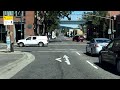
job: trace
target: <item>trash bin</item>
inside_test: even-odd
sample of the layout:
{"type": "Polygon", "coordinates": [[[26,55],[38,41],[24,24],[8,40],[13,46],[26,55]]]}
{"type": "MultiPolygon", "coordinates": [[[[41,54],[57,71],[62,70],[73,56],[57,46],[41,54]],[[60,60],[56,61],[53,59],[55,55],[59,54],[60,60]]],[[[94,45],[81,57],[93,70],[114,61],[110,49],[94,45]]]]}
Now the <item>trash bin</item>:
{"type": "Polygon", "coordinates": [[[14,43],[11,43],[11,50],[9,51],[14,52],[14,43]]]}

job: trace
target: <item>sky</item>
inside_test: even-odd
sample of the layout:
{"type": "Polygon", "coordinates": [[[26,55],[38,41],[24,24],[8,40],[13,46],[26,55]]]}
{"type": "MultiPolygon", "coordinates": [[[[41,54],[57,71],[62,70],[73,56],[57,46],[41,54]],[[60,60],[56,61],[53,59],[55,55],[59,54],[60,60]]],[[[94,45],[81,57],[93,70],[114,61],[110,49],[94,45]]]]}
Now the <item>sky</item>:
{"type": "MultiPolygon", "coordinates": [[[[85,12],[89,12],[87,11],[74,11],[74,13],[73,11],[71,15],[69,15],[71,18],[71,20],[77,20],[82,18],[82,14],[85,12]]],[[[60,24],[60,26],[65,26],[74,28],[78,28],[78,25],[73,24],[75,25],[69,24],[60,24]]],[[[64,19],[60,19],[63,20],[69,20],[65,17],[64,19]]]]}

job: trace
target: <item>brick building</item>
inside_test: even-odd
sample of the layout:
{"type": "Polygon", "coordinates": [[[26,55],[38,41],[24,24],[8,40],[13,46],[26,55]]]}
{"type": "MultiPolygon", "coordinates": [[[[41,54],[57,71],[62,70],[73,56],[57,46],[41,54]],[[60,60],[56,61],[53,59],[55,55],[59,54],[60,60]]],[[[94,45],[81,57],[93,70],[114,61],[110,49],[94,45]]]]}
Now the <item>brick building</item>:
{"type": "MultiPolygon", "coordinates": [[[[30,35],[34,35],[34,11],[14,11],[14,25],[13,25],[6,27],[10,30],[11,34],[11,40],[16,42],[17,41],[20,39],[22,39],[30,35]]],[[[3,11],[0,11],[0,41],[5,42],[6,40],[6,29],[4,25],[3,24],[3,11]]]]}
{"type": "Polygon", "coordinates": [[[110,16],[114,16],[120,14],[120,11],[108,11],[108,13],[110,16]]]}

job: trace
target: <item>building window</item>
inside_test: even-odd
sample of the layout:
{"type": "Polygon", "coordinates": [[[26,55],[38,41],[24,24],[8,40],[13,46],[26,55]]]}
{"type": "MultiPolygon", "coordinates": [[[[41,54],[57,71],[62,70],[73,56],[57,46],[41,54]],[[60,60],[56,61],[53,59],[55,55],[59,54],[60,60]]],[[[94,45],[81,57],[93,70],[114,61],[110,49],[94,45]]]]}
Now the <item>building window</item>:
{"type": "Polygon", "coordinates": [[[25,16],[25,11],[14,11],[14,16],[18,17],[23,16],[25,16]],[[22,15],[21,16],[21,14],[22,14],[22,15]]]}
{"type": "Polygon", "coordinates": [[[25,40],[31,40],[31,37],[29,37],[25,40]]]}
{"type": "Polygon", "coordinates": [[[0,16],[3,16],[3,11],[0,11],[0,16]]]}
{"type": "Polygon", "coordinates": [[[33,40],[36,40],[36,37],[33,37],[33,40]]]}
{"type": "Polygon", "coordinates": [[[13,16],[14,15],[14,11],[2,11],[3,16],[7,16],[8,15],[13,16]]]}

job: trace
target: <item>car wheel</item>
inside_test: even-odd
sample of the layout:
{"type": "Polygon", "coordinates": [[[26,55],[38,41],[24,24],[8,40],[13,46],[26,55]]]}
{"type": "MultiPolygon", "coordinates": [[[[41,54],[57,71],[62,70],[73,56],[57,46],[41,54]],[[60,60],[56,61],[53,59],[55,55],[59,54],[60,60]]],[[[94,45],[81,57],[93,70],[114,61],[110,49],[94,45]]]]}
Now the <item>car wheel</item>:
{"type": "Polygon", "coordinates": [[[23,42],[19,43],[19,47],[23,47],[25,45],[22,43],[23,42]]]}
{"type": "Polygon", "coordinates": [[[44,45],[43,42],[39,42],[38,46],[39,45],[41,47],[45,46],[44,45]]]}
{"type": "Polygon", "coordinates": [[[117,71],[120,75],[120,60],[118,60],[117,63],[117,71]]]}

